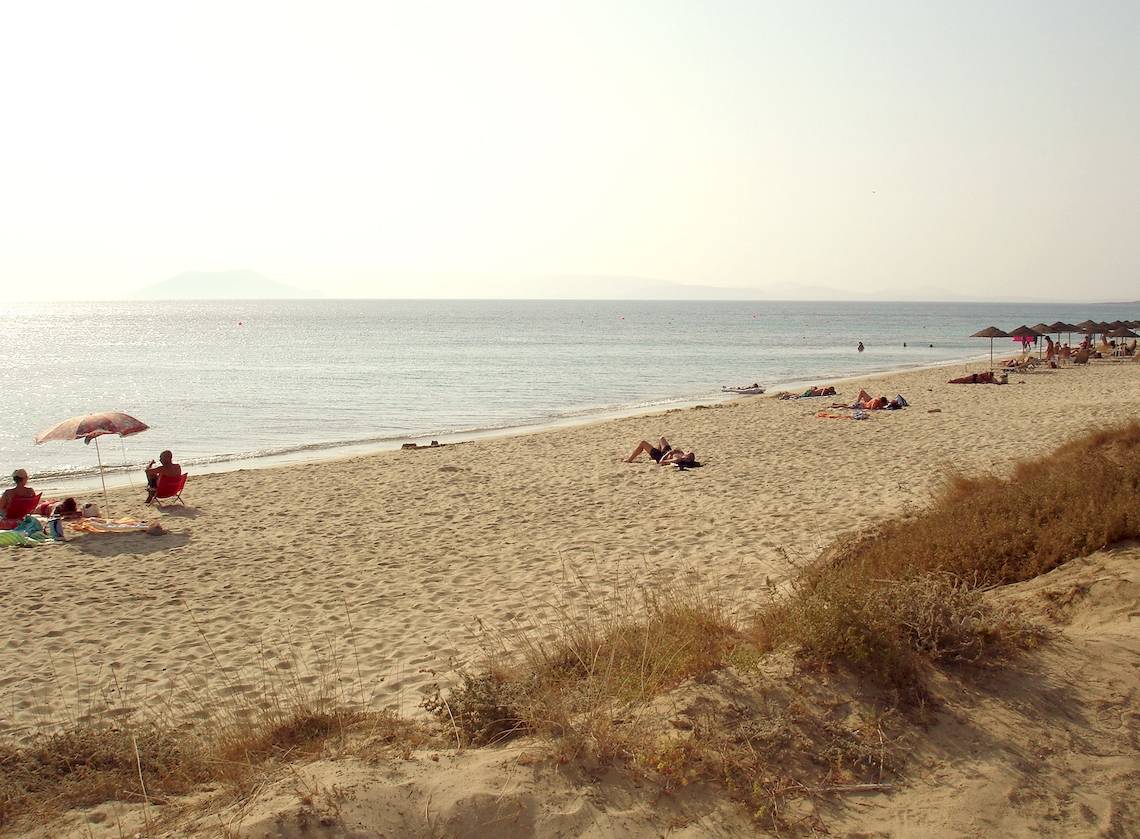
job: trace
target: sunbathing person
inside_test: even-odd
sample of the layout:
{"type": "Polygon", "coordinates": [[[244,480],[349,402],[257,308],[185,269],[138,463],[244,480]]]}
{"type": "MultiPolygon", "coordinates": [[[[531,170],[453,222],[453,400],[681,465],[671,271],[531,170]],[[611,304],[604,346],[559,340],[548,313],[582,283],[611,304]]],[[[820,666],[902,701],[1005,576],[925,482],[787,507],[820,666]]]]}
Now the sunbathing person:
{"type": "Polygon", "coordinates": [[[21,468],[13,471],[12,478],[15,486],[4,491],[0,497],[0,519],[5,519],[10,505],[15,499],[32,498],[36,495],[34,490],[27,485],[28,477],[27,471],[21,468]]]}
{"type": "Polygon", "coordinates": [[[777,395],[777,398],[784,400],[789,399],[810,398],[835,395],[837,390],[832,386],[827,386],[823,387],[815,386],[810,387],[801,394],[795,394],[784,392],[777,395]]]}
{"type": "Polygon", "coordinates": [[[664,457],[672,451],[672,448],[665,438],[661,436],[656,446],[643,439],[631,454],[624,462],[631,463],[643,453],[648,453],[651,458],[660,465],[664,457]]]}
{"type": "Polygon", "coordinates": [[[963,384],[985,383],[994,384],[1001,384],[1001,382],[996,378],[992,372],[988,371],[981,373],[975,373],[965,376],[949,380],[948,383],[963,384]]]}
{"type": "Polygon", "coordinates": [[[653,460],[660,466],[669,464],[673,464],[682,467],[697,466],[695,452],[686,452],[680,449],[673,449],[663,436],[655,446],[647,441],[642,440],[634,451],[624,462],[632,462],[643,453],[648,453],[653,460]]]}
{"type": "Polygon", "coordinates": [[[156,467],[152,459],[145,471],[148,483],[148,493],[145,503],[149,504],[153,502],[158,490],[158,481],[161,476],[176,478],[182,476],[180,465],[172,462],[172,453],[169,449],[160,453],[160,465],[156,467]]]}
{"type": "Polygon", "coordinates": [[[694,451],[686,452],[680,449],[672,449],[659,460],[659,465],[673,464],[679,467],[693,467],[699,465],[696,460],[696,456],[694,451]]]}

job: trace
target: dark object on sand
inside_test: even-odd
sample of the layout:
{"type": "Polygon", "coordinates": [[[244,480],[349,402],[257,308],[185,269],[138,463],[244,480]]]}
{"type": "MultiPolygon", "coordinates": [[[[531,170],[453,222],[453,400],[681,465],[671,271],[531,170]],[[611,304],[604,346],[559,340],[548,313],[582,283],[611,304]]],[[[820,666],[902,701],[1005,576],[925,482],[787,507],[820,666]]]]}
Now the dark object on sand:
{"type": "Polygon", "coordinates": [[[413,442],[406,443],[402,444],[401,449],[404,450],[410,450],[435,448],[444,446],[448,444],[442,444],[435,440],[432,440],[429,445],[419,445],[413,442]]]}

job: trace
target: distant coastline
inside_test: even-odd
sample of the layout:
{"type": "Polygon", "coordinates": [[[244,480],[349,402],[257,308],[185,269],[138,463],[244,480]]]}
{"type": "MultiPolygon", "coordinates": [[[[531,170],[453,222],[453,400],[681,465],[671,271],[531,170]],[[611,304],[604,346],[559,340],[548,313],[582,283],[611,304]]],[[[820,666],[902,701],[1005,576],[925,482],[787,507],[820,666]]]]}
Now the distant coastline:
{"type": "Polygon", "coordinates": [[[152,301],[159,300],[195,300],[286,299],[320,299],[320,294],[280,283],[254,271],[241,269],[216,272],[186,271],[139,290],[132,299],[152,301]]]}

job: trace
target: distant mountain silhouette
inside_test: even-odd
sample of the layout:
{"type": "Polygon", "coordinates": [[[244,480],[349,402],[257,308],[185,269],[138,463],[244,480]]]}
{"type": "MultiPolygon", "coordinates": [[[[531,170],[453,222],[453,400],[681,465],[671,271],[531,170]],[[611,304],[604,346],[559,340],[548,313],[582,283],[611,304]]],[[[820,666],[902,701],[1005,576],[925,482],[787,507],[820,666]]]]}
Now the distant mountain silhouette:
{"type": "Polygon", "coordinates": [[[185,272],[140,290],[136,296],[145,299],[159,300],[182,299],[293,299],[313,298],[318,295],[277,282],[251,270],[232,270],[217,272],[185,272]]]}

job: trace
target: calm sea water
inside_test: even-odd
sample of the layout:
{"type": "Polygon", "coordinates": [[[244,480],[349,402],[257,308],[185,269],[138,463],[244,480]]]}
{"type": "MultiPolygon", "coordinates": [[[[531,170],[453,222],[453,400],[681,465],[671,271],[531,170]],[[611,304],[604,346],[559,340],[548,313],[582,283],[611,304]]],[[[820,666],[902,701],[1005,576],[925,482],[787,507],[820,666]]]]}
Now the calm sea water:
{"type": "MultiPolygon", "coordinates": [[[[3,304],[0,317],[6,339],[5,363],[0,369],[0,468],[25,467],[42,482],[94,472],[95,452],[80,442],[31,445],[34,434],[71,415],[109,409],[126,410],[153,428],[124,442],[103,437],[104,461],[114,464],[144,462],[169,446],[184,466],[313,451],[353,443],[381,446],[416,438],[548,422],[610,410],[717,397],[721,385],[760,382],[770,386],[962,358],[988,352],[989,342],[965,337],[987,324],[1009,329],[1022,323],[1136,318],[1136,307],[967,304],[728,302],[421,301],[261,301],[3,304]],[[861,339],[867,352],[854,352],[861,339]]],[[[999,340],[996,348],[1008,352],[1012,343],[999,340]]]]}

